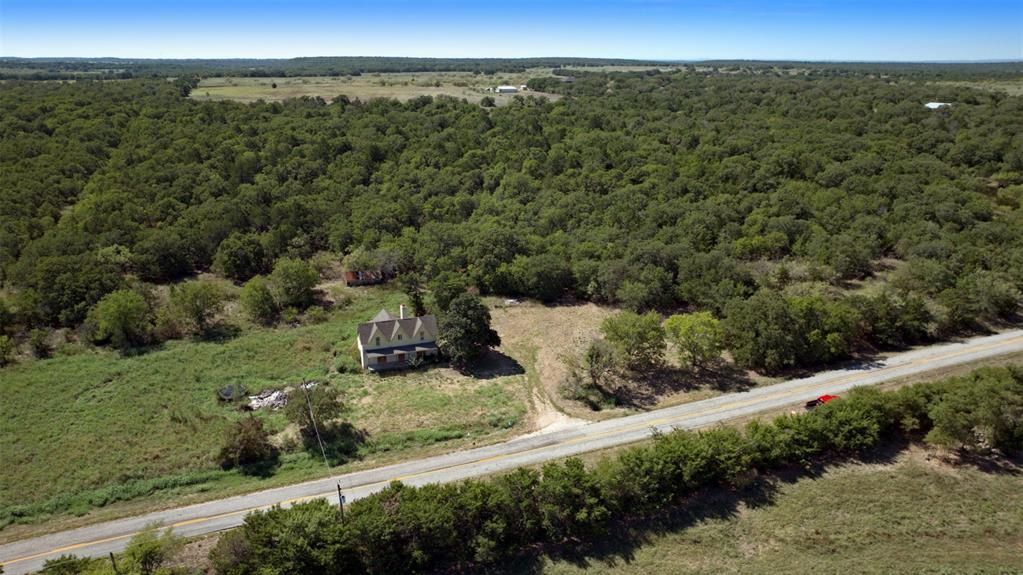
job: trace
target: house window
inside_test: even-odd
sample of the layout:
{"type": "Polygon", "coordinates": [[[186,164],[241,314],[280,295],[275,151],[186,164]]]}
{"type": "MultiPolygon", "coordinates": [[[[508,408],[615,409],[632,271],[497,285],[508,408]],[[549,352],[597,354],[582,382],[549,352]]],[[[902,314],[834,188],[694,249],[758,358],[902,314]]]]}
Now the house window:
{"type": "Polygon", "coordinates": [[[387,357],[382,355],[378,357],[377,362],[379,364],[383,364],[387,363],[387,357]]]}
{"type": "Polygon", "coordinates": [[[397,340],[402,340],[402,335],[400,334],[397,335],[397,340]]]}
{"type": "Polygon", "coordinates": [[[400,362],[404,362],[405,360],[405,354],[403,353],[398,353],[397,356],[397,361],[400,362]]]}
{"type": "Polygon", "coordinates": [[[425,357],[425,352],[423,351],[417,351],[416,354],[417,359],[424,359],[425,357]]]}
{"type": "Polygon", "coordinates": [[[376,344],[378,347],[380,344],[380,338],[378,337],[375,338],[376,344]]]}

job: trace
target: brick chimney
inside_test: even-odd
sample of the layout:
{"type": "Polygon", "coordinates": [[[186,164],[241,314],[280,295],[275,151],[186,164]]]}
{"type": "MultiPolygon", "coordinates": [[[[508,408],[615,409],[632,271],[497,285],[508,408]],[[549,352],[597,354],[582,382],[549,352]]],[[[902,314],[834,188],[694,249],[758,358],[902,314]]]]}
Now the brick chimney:
{"type": "Polygon", "coordinates": [[[405,304],[400,304],[399,309],[399,315],[400,319],[406,319],[406,308],[405,304]]]}

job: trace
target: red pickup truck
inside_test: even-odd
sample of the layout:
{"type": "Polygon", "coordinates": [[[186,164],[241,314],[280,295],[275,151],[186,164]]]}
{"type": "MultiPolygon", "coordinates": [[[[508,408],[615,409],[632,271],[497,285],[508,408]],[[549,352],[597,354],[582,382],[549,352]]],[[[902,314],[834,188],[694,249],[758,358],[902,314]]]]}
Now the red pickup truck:
{"type": "Polygon", "coordinates": [[[839,396],[831,395],[822,395],[817,398],[807,402],[804,407],[808,410],[811,410],[817,407],[835,399],[839,399],[839,396]]]}

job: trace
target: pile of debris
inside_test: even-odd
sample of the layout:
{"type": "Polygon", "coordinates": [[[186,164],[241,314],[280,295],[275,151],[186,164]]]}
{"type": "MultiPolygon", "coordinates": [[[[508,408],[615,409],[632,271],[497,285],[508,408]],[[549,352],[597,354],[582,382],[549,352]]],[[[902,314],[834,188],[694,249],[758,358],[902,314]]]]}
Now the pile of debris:
{"type": "Polygon", "coordinates": [[[274,389],[266,390],[258,394],[248,396],[249,401],[246,409],[252,411],[267,408],[275,411],[281,409],[287,404],[289,395],[298,388],[307,390],[316,387],[317,382],[312,381],[303,383],[298,386],[291,386],[280,389],[274,389]]]}
{"type": "Polygon", "coordinates": [[[247,406],[247,410],[257,410],[265,408],[269,408],[273,410],[278,410],[284,407],[287,402],[287,389],[281,390],[267,390],[255,395],[248,396],[249,402],[247,406]]]}

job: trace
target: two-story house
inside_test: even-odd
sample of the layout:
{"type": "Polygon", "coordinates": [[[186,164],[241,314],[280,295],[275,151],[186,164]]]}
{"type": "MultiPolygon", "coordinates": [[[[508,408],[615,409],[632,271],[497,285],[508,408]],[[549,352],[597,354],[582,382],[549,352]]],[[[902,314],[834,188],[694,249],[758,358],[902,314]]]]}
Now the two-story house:
{"type": "Polygon", "coordinates": [[[400,305],[399,318],[395,318],[385,310],[381,310],[370,322],[360,324],[357,329],[358,343],[362,368],[372,371],[407,368],[416,363],[421,362],[436,361],[438,354],[437,341],[437,324],[435,316],[406,317],[406,305],[400,305]]]}

